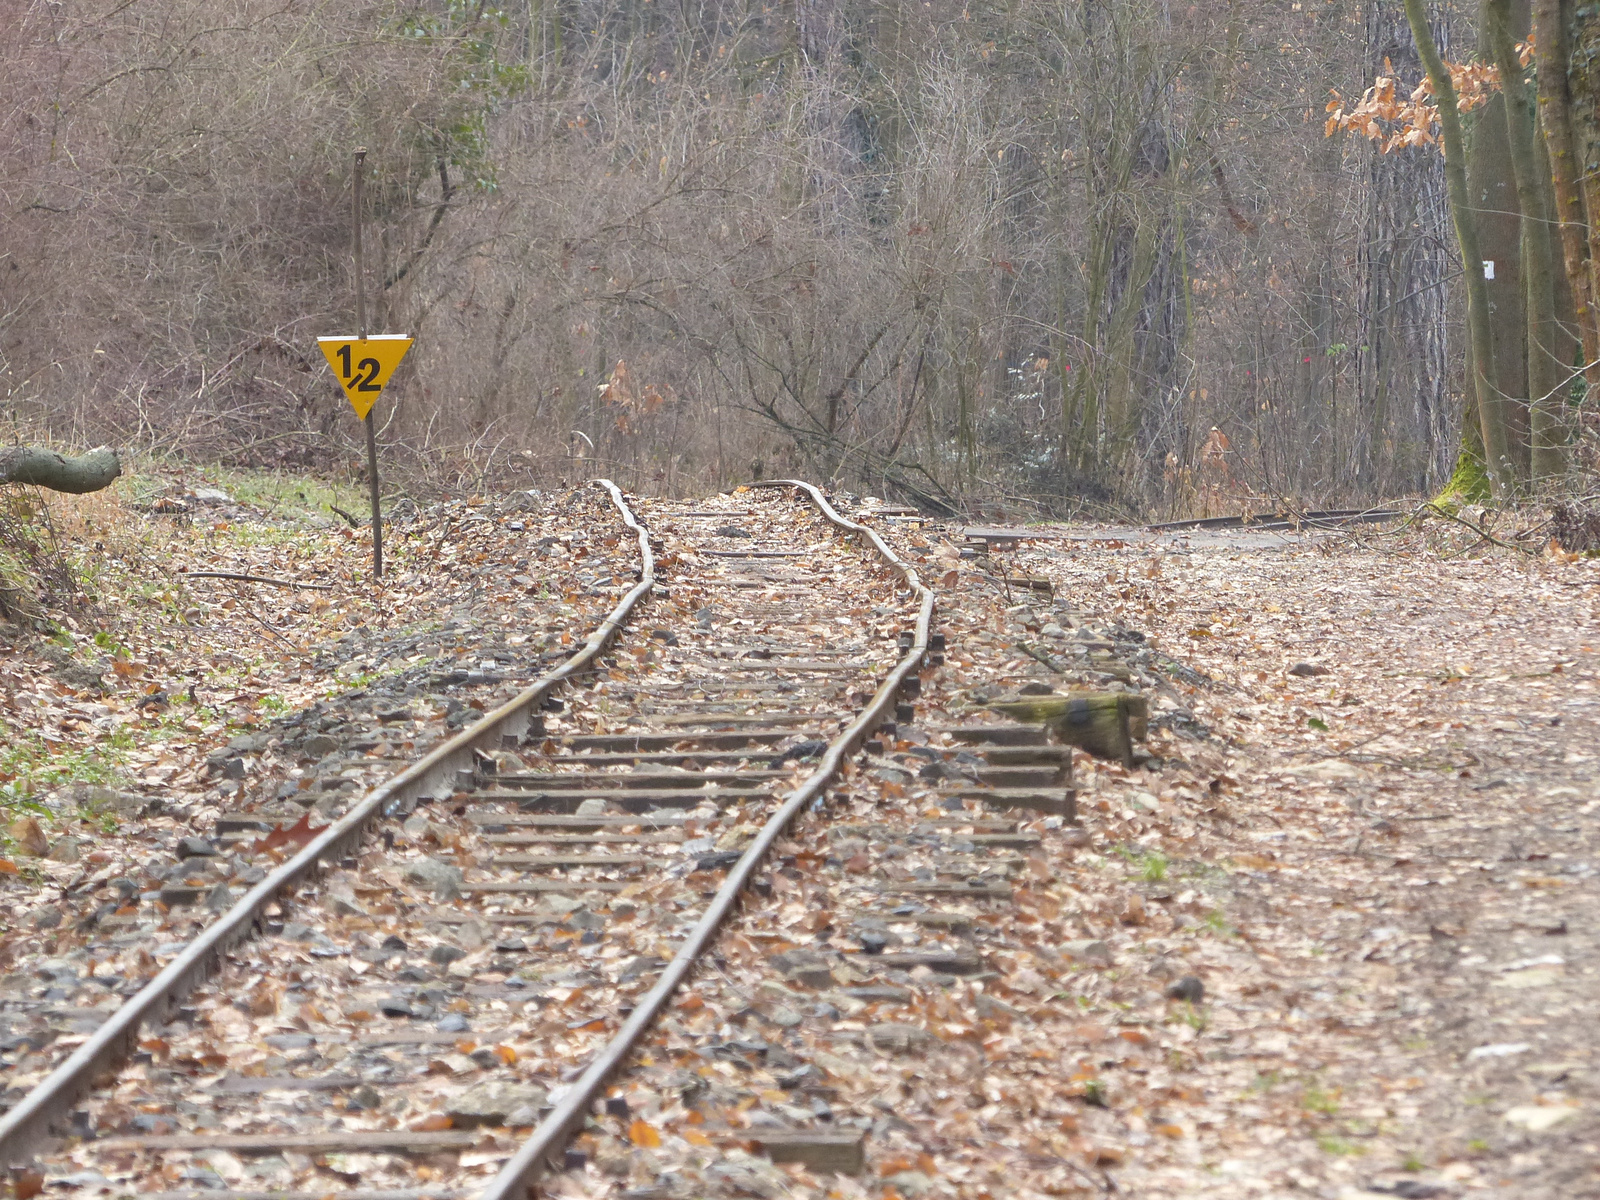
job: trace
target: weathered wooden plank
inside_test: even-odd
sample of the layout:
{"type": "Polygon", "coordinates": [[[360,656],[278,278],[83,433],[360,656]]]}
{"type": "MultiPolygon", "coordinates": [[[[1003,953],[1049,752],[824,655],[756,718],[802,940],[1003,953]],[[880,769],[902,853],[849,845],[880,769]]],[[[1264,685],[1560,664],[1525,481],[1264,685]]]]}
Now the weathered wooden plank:
{"type": "Polygon", "coordinates": [[[1022,720],[1041,722],[1052,733],[1056,741],[1077,746],[1096,756],[1117,760],[1132,766],[1132,742],[1145,740],[1148,734],[1148,700],[1143,694],[1130,692],[1074,692],[1057,695],[1023,696],[989,701],[985,707],[1022,720]]]}
{"type": "Polygon", "coordinates": [[[582,867],[620,867],[640,865],[657,860],[649,856],[641,855],[522,855],[496,855],[485,865],[492,868],[513,868],[525,870],[551,870],[582,867]]]}
{"type": "Polygon", "coordinates": [[[634,833],[630,834],[585,833],[511,833],[507,834],[484,834],[480,840],[493,845],[546,845],[645,844],[681,844],[684,835],[634,833]]]}
{"type": "Polygon", "coordinates": [[[204,1089],[214,1093],[230,1095],[251,1095],[274,1091],[319,1091],[336,1090],[359,1086],[363,1081],[361,1077],[350,1075],[326,1075],[306,1078],[290,1076],[250,1076],[228,1075],[204,1089]]]}
{"type": "Polygon", "coordinates": [[[659,788],[637,788],[575,789],[549,791],[481,791],[474,798],[486,803],[516,803],[522,810],[573,814],[585,800],[596,799],[641,814],[657,808],[694,808],[703,803],[718,805],[759,798],[770,798],[770,794],[755,787],[726,787],[701,789],[659,788]]]}
{"type": "Polygon", "coordinates": [[[987,789],[971,788],[949,793],[963,800],[979,800],[989,805],[1005,808],[1023,808],[1042,812],[1048,815],[1060,816],[1072,824],[1076,822],[1075,791],[1070,788],[999,788],[987,789]]]}
{"type": "Polygon", "coordinates": [[[525,827],[585,831],[621,827],[638,826],[642,830],[677,827],[686,823],[691,818],[677,814],[654,813],[621,815],[607,814],[584,816],[561,814],[537,814],[469,809],[464,815],[467,820],[475,824],[488,826],[525,827]]]}
{"type": "Polygon", "coordinates": [[[472,1131],[346,1130],[311,1134],[199,1134],[117,1137],[96,1140],[93,1145],[97,1152],[182,1150],[191,1151],[224,1150],[246,1154],[275,1154],[286,1150],[304,1153],[324,1153],[349,1151],[419,1153],[473,1146],[481,1140],[481,1135],[472,1131]]]}
{"type": "MultiPolygon", "coordinates": [[[[744,731],[699,733],[694,732],[574,735],[560,740],[557,744],[576,751],[625,752],[669,751],[683,743],[694,743],[703,748],[739,749],[751,745],[770,745],[787,740],[794,735],[792,730],[767,728],[744,731]]],[[[776,720],[760,718],[766,724],[778,724],[776,720]]],[[[664,724],[675,723],[668,719],[664,724]]]]}
{"type": "Polygon", "coordinates": [[[952,739],[969,745],[988,746],[992,745],[1013,746],[1042,746],[1048,743],[1047,729],[1041,724],[989,724],[985,725],[939,726],[930,727],[929,732],[936,734],[948,734],[952,739]]]}
{"type": "Polygon", "coordinates": [[[920,966],[943,974],[966,975],[981,973],[985,968],[985,963],[975,952],[967,950],[887,953],[877,954],[851,953],[846,956],[846,961],[859,970],[888,969],[913,970],[920,966]]]}
{"type": "Polygon", "coordinates": [[[961,883],[916,883],[912,884],[886,885],[879,890],[885,894],[898,895],[928,895],[965,896],[977,899],[1013,899],[1013,890],[1009,886],[997,885],[977,885],[961,883]]]}
{"type": "Polygon", "coordinates": [[[859,1131],[788,1130],[774,1131],[761,1129],[751,1139],[776,1163],[800,1162],[813,1172],[859,1174],[865,1169],[864,1134],[859,1131]]]}
{"type": "Polygon", "coordinates": [[[614,788],[699,788],[708,783],[753,784],[790,776],[791,771],[763,767],[736,771],[716,771],[673,773],[661,772],[644,772],[633,774],[620,774],[597,771],[507,773],[491,776],[488,781],[503,789],[560,790],[591,787],[614,788]]]}
{"type": "Polygon", "coordinates": [[[219,1190],[184,1190],[142,1193],[144,1200],[328,1200],[331,1194],[338,1200],[467,1200],[474,1192],[451,1188],[339,1189],[332,1192],[325,1188],[312,1191],[280,1191],[264,1192],[242,1191],[223,1188],[219,1190]]]}
{"type": "Polygon", "coordinates": [[[586,892],[620,892],[633,884],[617,881],[551,880],[463,883],[459,888],[463,894],[528,894],[545,892],[580,894],[586,892]]]}

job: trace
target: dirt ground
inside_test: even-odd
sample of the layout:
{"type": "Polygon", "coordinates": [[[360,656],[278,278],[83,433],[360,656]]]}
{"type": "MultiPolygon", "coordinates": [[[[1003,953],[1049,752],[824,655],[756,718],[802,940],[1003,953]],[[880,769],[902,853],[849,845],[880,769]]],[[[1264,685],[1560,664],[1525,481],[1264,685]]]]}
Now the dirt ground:
{"type": "MultiPolygon", "coordinates": [[[[1206,988],[1202,1029],[1179,1076],[1183,1097],[1166,1096],[1167,1136],[1147,1140],[1110,1177],[1128,1195],[1246,1196],[1475,1195],[1534,1198],[1600,1195],[1595,1041],[1600,839],[1595,781],[1600,695],[1596,691],[1600,564],[1513,556],[1471,557],[1465,533],[1442,542],[1369,535],[1241,552],[1218,540],[1184,550],[1130,543],[1025,543],[1011,570],[1048,575],[1081,611],[1141,633],[1172,681],[1152,703],[1158,722],[1185,736],[1157,732],[1151,748],[1165,761],[1145,786],[1144,843],[1169,855],[1168,879],[1214,897],[1222,932],[1192,961],[1206,988]],[[1179,664],[1213,681],[1186,685],[1179,664]]],[[[1132,788],[1120,780],[1107,797],[1122,806],[1132,788]]]]}

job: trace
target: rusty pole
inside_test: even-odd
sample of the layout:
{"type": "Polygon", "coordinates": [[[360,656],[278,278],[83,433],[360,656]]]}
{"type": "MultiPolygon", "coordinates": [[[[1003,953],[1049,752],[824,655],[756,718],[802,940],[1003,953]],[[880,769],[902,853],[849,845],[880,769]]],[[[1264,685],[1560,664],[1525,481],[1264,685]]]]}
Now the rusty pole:
{"type": "MultiPolygon", "coordinates": [[[[356,298],[359,340],[366,342],[368,335],[364,291],[363,244],[362,233],[365,147],[355,150],[353,201],[353,248],[356,283],[356,298]]],[[[374,581],[382,578],[382,526],[378,464],[373,412],[370,408],[363,420],[367,452],[373,545],[374,581]]]]}

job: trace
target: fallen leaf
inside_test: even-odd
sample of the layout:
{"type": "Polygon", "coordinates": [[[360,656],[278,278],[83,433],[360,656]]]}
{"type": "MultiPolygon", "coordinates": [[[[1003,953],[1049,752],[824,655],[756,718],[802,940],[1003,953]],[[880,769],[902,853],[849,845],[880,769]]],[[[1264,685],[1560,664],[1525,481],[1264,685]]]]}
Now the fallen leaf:
{"type": "Polygon", "coordinates": [[[7,834],[16,845],[16,849],[20,854],[31,857],[42,857],[48,852],[48,840],[36,819],[30,816],[16,818],[8,827],[7,834]]]}
{"type": "Polygon", "coordinates": [[[451,1117],[445,1114],[434,1114],[412,1123],[408,1128],[415,1132],[434,1132],[448,1130],[454,1125],[451,1117]]]}
{"type": "Polygon", "coordinates": [[[287,846],[303,847],[328,827],[314,827],[310,826],[310,816],[309,812],[301,817],[299,821],[287,828],[277,825],[262,838],[256,841],[253,848],[255,852],[274,850],[287,846]]]}
{"type": "Polygon", "coordinates": [[[636,1145],[648,1148],[659,1148],[662,1143],[661,1135],[649,1123],[641,1119],[636,1119],[631,1124],[629,1130],[630,1140],[636,1145]]]}
{"type": "Polygon", "coordinates": [[[1578,1108],[1562,1105],[1524,1105],[1511,1108],[1503,1115],[1506,1121],[1532,1132],[1541,1132],[1577,1114],[1578,1108]]]}

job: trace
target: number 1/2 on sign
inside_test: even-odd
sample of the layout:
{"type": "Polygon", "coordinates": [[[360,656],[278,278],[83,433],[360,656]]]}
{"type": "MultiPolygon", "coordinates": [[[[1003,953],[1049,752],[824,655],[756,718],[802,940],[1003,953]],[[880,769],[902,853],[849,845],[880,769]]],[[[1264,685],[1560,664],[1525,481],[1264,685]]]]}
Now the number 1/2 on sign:
{"type": "Polygon", "coordinates": [[[318,344],[340,383],[358,418],[364,419],[410,348],[414,339],[403,335],[379,334],[365,338],[325,337],[318,339],[318,344]]]}

